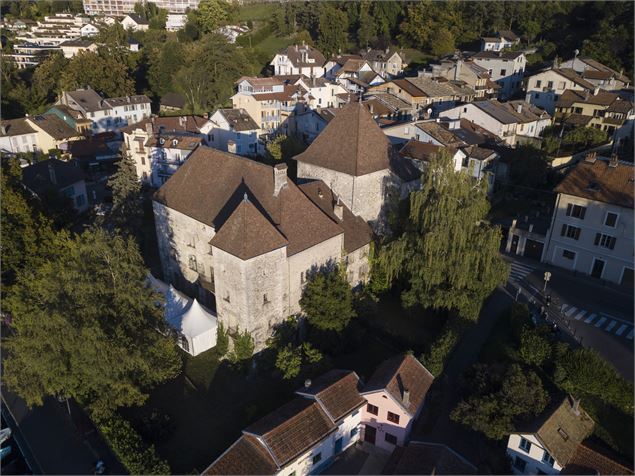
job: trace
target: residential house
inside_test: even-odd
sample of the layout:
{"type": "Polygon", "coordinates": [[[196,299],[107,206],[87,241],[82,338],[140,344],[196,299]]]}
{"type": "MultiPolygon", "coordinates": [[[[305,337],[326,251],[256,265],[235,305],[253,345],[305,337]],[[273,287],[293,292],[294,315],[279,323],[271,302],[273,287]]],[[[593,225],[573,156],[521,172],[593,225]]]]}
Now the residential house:
{"type": "Polygon", "coordinates": [[[312,143],[324,129],[329,122],[333,119],[339,110],[339,108],[319,108],[313,109],[307,109],[303,111],[294,112],[292,119],[293,128],[289,130],[292,135],[306,144],[312,143]]]}
{"type": "Polygon", "coordinates": [[[567,397],[548,406],[542,414],[535,420],[523,426],[509,436],[507,447],[507,455],[511,459],[513,472],[518,475],[541,474],[559,474],[563,467],[571,461],[579,445],[593,432],[594,422],[579,405],[579,401],[574,401],[567,397]]]}
{"type": "Polygon", "coordinates": [[[97,51],[97,45],[94,41],[90,40],[82,39],[77,39],[73,40],[69,40],[62,43],[59,46],[65,58],[71,58],[80,53],[88,51],[93,52],[97,51]]]}
{"type": "Polygon", "coordinates": [[[488,71],[490,78],[501,86],[499,93],[499,98],[504,99],[508,99],[520,90],[526,66],[526,58],[524,53],[520,51],[513,51],[506,50],[502,51],[482,51],[470,57],[474,63],[488,71]]]}
{"type": "Polygon", "coordinates": [[[66,124],[74,129],[79,133],[88,135],[92,129],[92,120],[85,118],[81,112],[73,109],[68,106],[60,104],[57,104],[51,107],[43,114],[48,115],[54,114],[64,121],[66,124]]]}
{"type": "Polygon", "coordinates": [[[360,59],[348,59],[335,74],[336,81],[348,91],[354,94],[359,94],[367,91],[369,87],[384,83],[384,79],[380,74],[373,70],[367,61],[360,59]]]}
{"type": "Polygon", "coordinates": [[[36,142],[40,151],[47,152],[52,149],[65,150],[67,142],[71,141],[83,139],[83,135],[73,128],[69,126],[61,119],[56,115],[50,113],[45,115],[40,115],[27,117],[26,120],[31,127],[36,131],[36,142]]]}
{"type": "Polygon", "coordinates": [[[153,171],[157,170],[157,164],[153,163],[153,158],[159,158],[157,154],[153,155],[151,147],[145,145],[152,143],[151,139],[163,134],[172,136],[183,135],[188,137],[199,136],[205,144],[208,137],[200,131],[207,122],[207,118],[199,116],[168,116],[166,117],[151,117],[122,129],[125,150],[135,163],[137,174],[142,183],[150,185],[154,182],[160,184],[161,180],[153,176],[153,171]]]}
{"type": "Polygon", "coordinates": [[[478,65],[472,61],[466,61],[457,56],[444,60],[437,64],[432,64],[428,70],[419,71],[417,76],[433,79],[443,78],[450,81],[460,82],[474,90],[476,98],[488,98],[495,97],[498,93],[500,86],[496,83],[492,81],[488,70],[478,65]]]}
{"type": "Polygon", "coordinates": [[[611,475],[633,475],[633,463],[625,461],[613,451],[605,446],[598,443],[590,438],[581,443],[577,448],[573,456],[559,474],[577,475],[582,474],[611,475]]]}
{"type": "Polygon", "coordinates": [[[571,69],[553,68],[539,72],[531,76],[527,79],[526,94],[526,101],[544,110],[553,115],[555,111],[556,104],[566,90],[585,91],[593,91],[595,87],[593,84],[583,79],[578,73],[571,69]]]}
{"type": "Polygon", "coordinates": [[[365,398],[367,403],[362,412],[363,440],[367,443],[391,452],[398,446],[404,446],[408,441],[413,424],[423,408],[428,391],[434,380],[433,375],[411,354],[396,356],[384,362],[377,368],[360,393],[365,398]]]}
{"type": "Polygon", "coordinates": [[[419,141],[415,139],[410,139],[399,151],[399,155],[403,158],[414,162],[419,169],[423,172],[431,159],[438,156],[445,151],[449,154],[454,165],[454,170],[457,172],[461,171],[464,162],[467,156],[462,150],[455,148],[447,148],[443,146],[419,141]]]}
{"type": "Polygon", "coordinates": [[[504,228],[508,228],[507,239],[505,245],[505,251],[511,254],[523,256],[539,261],[543,261],[543,254],[546,248],[546,244],[550,227],[550,219],[539,216],[534,217],[526,215],[526,216],[512,219],[511,222],[504,223],[504,228]]]}
{"type": "Polygon", "coordinates": [[[274,69],[275,75],[294,75],[298,74],[310,77],[321,77],[325,75],[325,70],[324,66],[326,62],[325,58],[320,51],[303,43],[302,45],[291,45],[283,49],[276,54],[270,64],[274,69]]]}
{"type": "Polygon", "coordinates": [[[381,474],[390,475],[459,475],[478,474],[478,469],[461,455],[448,446],[437,443],[418,441],[411,441],[405,446],[399,446],[395,448],[381,474]]]}
{"type": "MultiPolygon", "coordinates": [[[[299,300],[308,277],[317,269],[348,261],[347,273],[363,282],[368,279],[368,256],[371,238],[367,225],[353,216],[334,190],[331,203],[313,202],[310,194],[287,178],[286,164],[279,164],[274,167],[201,145],[155,194],[153,204],[159,251],[164,279],[205,305],[211,306],[214,302],[219,321],[226,329],[249,333],[254,340],[256,350],[260,352],[272,334],[274,327],[289,316],[300,312],[299,300]],[[328,216],[320,206],[334,208],[328,216]],[[362,235],[368,236],[367,241],[358,237],[362,235]]],[[[328,197],[329,193],[323,184],[315,194],[328,197]]]]}
{"type": "Polygon", "coordinates": [[[160,104],[160,112],[171,112],[178,111],[182,110],[185,106],[185,98],[180,94],[172,92],[169,92],[161,97],[160,104]]]}
{"type": "Polygon", "coordinates": [[[576,55],[573,59],[563,62],[561,68],[571,68],[577,72],[587,81],[608,91],[617,91],[626,88],[631,84],[631,80],[621,72],[616,71],[591,58],[580,58],[576,55]]]}
{"type": "Polygon", "coordinates": [[[324,77],[329,80],[335,80],[337,72],[340,70],[349,59],[358,60],[362,60],[362,57],[360,55],[352,54],[339,54],[330,58],[324,65],[325,73],[324,77]]]}
{"type": "Polygon", "coordinates": [[[93,133],[108,131],[115,131],[149,117],[151,113],[150,100],[146,95],[139,95],[116,98],[104,98],[91,88],[67,92],[62,92],[57,104],[65,105],[81,113],[83,117],[91,120],[93,133]]]}
{"type": "Polygon", "coordinates": [[[493,51],[497,52],[507,48],[510,48],[514,45],[519,43],[520,39],[514,32],[508,30],[506,31],[500,31],[495,35],[491,37],[481,37],[481,51],[493,51]]]}
{"type": "Polygon", "coordinates": [[[496,100],[488,100],[475,102],[458,106],[443,113],[444,117],[455,120],[462,119],[467,119],[503,140],[507,145],[514,146],[519,141],[529,141],[539,139],[544,129],[551,124],[551,116],[546,112],[524,101],[511,101],[503,103],[496,100]]]}
{"type": "Polygon", "coordinates": [[[321,133],[304,152],[294,157],[298,164],[297,175],[299,180],[307,179],[320,180],[330,185],[333,191],[352,212],[370,222],[377,222],[380,218],[390,177],[389,140],[374,121],[367,108],[360,102],[351,102],[340,110],[321,133]]]}
{"type": "Polygon", "coordinates": [[[30,125],[26,118],[19,118],[21,119],[3,120],[0,123],[0,151],[4,154],[11,154],[37,152],[41,150],[38,146],[36,129],[30,125]]]}
{"type": "Polygon", "coordinates": [[[411,105],[414,110],[418,111],[419,115],[427,118],[436,116],[441,112],[453,107],[458,103],[474,101],[477,92],[460,82],[432,79],[424,77],[409,77],[402,79],[397,79],[369,88],[369,92],[373,93],[380,92],[386,92],[394,95],[411,105]]]}
{"type": "Polygon", "coordinates": [[[360,410],[365,401],[358,391],[359,379],[353,371],[332,370],[312,381],[308,380],[303,388],[296,392],[296,398],[244,429],[241,437],[204,471],[204,475],[252,474],[267,475],[290,475],[303,476],[320,473],[332,463],[335,456],[359,440],[360,410]]]}
{"type": "Polygon", "coordinates": [[[201,127],[201,132],[208,137],[207,143],[212,147],[239,155],[250,156],[255,156],[265,151],[264,146],[260,139],[261,131],[259,126],[247,112],[245,109],[219,109],[211,115],[209,121],[201,127]]]}
{"type": "MultiPolygon", "coordinates": [[[[147,139],[144,148],[147,152],[148,162],[150,172],[147,178],[150,185],[157,188],[164,184],[189,157],[197,147],[203,143],[204,139],[200,134],[183,132],[179,132],[173,133],[165,131],[160,131],[147,139]]],[[[147,170],[142,171],[142,181],[146,181],[146,176],[147,170]]]]}
{"type": "Polygon", "coordinates": [[[373,70],[383,77],[388,78],[392,78],[403,74],[405,68],[408,66],[403,52],[388,48],[384,50],[366,48],[368,49],[360,51],[361,58],[368,62],[373,70]]]}
{"type": "Polygon", "coordinates": [[[114,137],[109,137],[107,133],[91,136],[85,139],[69,142],[66,152],[81,166],[84,171],[91,173],[94,169],[98,169],[101,164],[112,164],[122,158],[121,147],[122,143],[114,137]]]}
{"type": "Polygon", "coordinates": [[[632,102],[621,98],[618,94],[601,90],[597,87],[590,91],[576,91],[568,90],[563,93],[556,104],[554,121],[558,123],[563,123],[570,127],[593,127],[607,132],[609,139],[626,121],[634,119],[634,106],[632,102]]]}
{"type": "Polygon", "coordinates": [[[548,263],[597,278],[633,288],[633,258],[634,234],[633,204],[634,194],[634,171],[633,164],[618,161],[615,155],[609,160],[599,158],[593,153],[576,165],[556,188],[557,196],[550,229],[547,249],[543,258],[548,263]]]}
{"type": "Polygon", "coordinates": [[[81,37],[85,38],[88,37],[92,37],[96,36],[99,32],[99,28],[93,24],[91,23],[85,23],[80,29],[81,37]]]}
{"type": "Polygon", "coordinates": [[[187,14],[179,14],[169,13],[167,16],[165,29],[168,31],[178,31],[185,27],[185,25],[187,22],[187,14]]]}
{"type": "Polygon", "coordinates": [[[378,124],[381,126],[410,121],[416,116],[416,112],[409,104],[398,97],[391,94],[379,92],[377,92],[365,96],[363,103],[369,110],[378,124]]]}
{"type": "Polygon", "coordinates": [[[338,94],[346,93],[347,90],[340,84],[328,80],[324,78],[309,78],[302,76],[295,80],[292,84],[302,86],[308,93],[308,103],[311,108],[328,108],[337,107],[338,102],[337,97],[338,94]]]}
{"type": "Polygon", "coordinates": [[[86,187],[83,173],[79,167],[73,162],[67,162],[54,159],[48,159],[33,164],[22,169],[22,182],[26,188],[43,200],[47,199],[48,194],[56,194],[69,199],[74,209],[79,212],[87,211],[88,205],[86,187]]]}
{"type": "Polygon", "coordinates": [[[120,22],[123,27],[127,30],[138,31],[147,31],[149,28],[149,21],[145,19],[134,13],[128,13],[120,22]]]}

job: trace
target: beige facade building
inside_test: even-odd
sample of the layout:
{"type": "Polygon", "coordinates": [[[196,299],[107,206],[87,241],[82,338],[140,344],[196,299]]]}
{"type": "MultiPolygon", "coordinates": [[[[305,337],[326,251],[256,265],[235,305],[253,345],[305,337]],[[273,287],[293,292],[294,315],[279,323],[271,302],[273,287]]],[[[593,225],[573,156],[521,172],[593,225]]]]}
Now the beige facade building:
{"type": "Polygon", "coordinates": [[[157,235],[164,279],[213,308],[214,302],[219,322],[232,331],[247,331],[253,336],[258,351],[264,347],[275,326],[288,317],[301,311],[299,303],[303,287],[312,273],[322,267],[340,263],[346,266],[350,284],[354,286],[367,280],[371,230],[363,220],[352,213],[325,183],[315,182],[297,186],[287,177],[286,165],[280,164],[274,168],[248,159],[202,146],[195,150],[188,159],[157,192],[153,202],[157,235]]]}

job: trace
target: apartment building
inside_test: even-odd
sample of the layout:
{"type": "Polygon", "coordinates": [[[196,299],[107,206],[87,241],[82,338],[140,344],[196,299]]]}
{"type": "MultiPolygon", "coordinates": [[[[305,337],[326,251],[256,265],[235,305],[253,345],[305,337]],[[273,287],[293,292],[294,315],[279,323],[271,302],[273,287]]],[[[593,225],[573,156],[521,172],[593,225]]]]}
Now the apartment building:
{"type": "Polygon", "coordinates": [[[471,58],[473,62],[487,70],[491,79],[501,86],[499,93],[500,99],[507,99],[514,95],[521,87],[526,65],[526,58],[523,52],[504,50],[502,51],[483,51],[476,54],[471,58]]]}
{"type": "MultiPolygon", "coordinates": [[[[139,0],[83,0],[84,11],[88,15],[103,15],[121,17],[134,12],[134,6],[139,0]]],[[[200,0],[147,0],[162,9],[166,9],[169,13],[184,14],[189,9],[197,9],[200,0]]]]}

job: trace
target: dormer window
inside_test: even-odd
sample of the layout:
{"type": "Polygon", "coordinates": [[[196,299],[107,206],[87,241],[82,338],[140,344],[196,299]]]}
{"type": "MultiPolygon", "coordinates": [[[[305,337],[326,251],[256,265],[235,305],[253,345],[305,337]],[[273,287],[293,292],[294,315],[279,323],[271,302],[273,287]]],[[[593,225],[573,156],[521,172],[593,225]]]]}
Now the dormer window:
{"type": "Polygon", "coordinates": [[[569,436],[564,429],[560,428],[557,429],[558,433],[563,439],[563,440],[567,441],[569,438],[569,436]]]}

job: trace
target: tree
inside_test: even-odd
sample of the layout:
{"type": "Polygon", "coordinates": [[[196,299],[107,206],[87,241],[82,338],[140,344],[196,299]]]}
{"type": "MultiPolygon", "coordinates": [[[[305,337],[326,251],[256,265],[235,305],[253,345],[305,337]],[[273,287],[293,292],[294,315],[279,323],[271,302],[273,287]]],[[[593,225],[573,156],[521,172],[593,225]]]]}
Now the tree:
{"type": "Polygon", "coordinates": [[[328,3],[324,3],[320,5],[321,11],[319,18],[318,35],[318,45],[320,50],[328,57],[341,51],[346,49],[347,45],[347,39],[348,19],[346,14],[340,10],[332,6],[328,3]]]}
{"type": "Polygon", "coordinates": [[[519,145],[510,152],[510,179],[514,184],[532,188],[543,189],[549,187],[550,164],[545,152],[529,144],[519,145]]]}
{"type": "Polygon", "coordinates": [[[407,283],[407,288],[402,294],[402,299],[407,306],[418,304],[428,308],[457,310],[462,317],[475,320],[478,316],[482,302],[498,284],[504,282],[508,273],[508,268],[498,253],[501,237],[500,229],[485,222],[489,207],[485,183],[477,181],[466,173],[455,173],[451,158],[446,154],[442,154],[427,165],[421,190],[411,193],[409,200],[409,220],[403,233],[386,246],[380,258],[390,280],[400,277],[407,283]]]}
{"type": "Polygon", "coordinates": [[[359,3],[359,16],[357,34],[357,40],[359,48],[364,48],[368,46],[371,40],[374,36],[376,32],[376,26],[370,14],[371,3],[367,1],[363,1],[359,3]]]}
{"type": "Polygon", "coordinates": [[[135,83],[131,75],[129,67],[123,60],[114,53],[101,48],[98,52],[85,51],[77,54],[70,60],[60,79],[60,88],[64,90],[74,90],[81,87],[90,86],[97,91],[109,97],[119,97],[135,94],[135,83]]]}
{"type": "Polygon", "coordinates": [[[504,371],[491,367],[481,365],[475,366],[463,385],[470,390],[470,396],[460,401],[451,413],[451,419],[482,433],[489,438],[496,440],[500,440],[515,430],[516,424],[538,415],[543,411],[548,402],[548,393],[544,390],[540,378],[532,371],[524,372],[519,365],[513,364],[504,371]]]}
{"type": "Polygon", "coordinates": [[[272,140],[266,144],[266,148],[267,152],[272,159],[276,161],[282,161],[282,144],[287,138],[287,136],[283,134],[279,134],[272,140]]]}
{"type": "Polygon", "coordinates": [[[310,324],[321,330],[329,330],[341,332],[355,315],[352,304],[353,297],[351,288],[346,279],[343,271],[337,266],[321,269],[310,276],[299,303],[310,324]]]}
{"type": "Polygon", "coordinates": [[[435,30],[433,37],[432,45],[431,49],[432,53],[436,56],[442,56],[453,53],[455,49],[455,44],[454,35],[446,28],[441,27],[435,30]]]}
{"type": "Polygon", "coordinates": [[[104,230],[89,230],[76,237],[60,234],[54,251],[38,267],[21,270],[10,295],[5,300],[5,308],[11,313],[14,333],[6,341],[7,357],[4,362],[4,382],[30,405],[41,404],[46,397],[55,395],[75,399],[97,416],[108,415],[118,407],[143,404],[147,397],[147,389],[177,375],[180,370],[180,362],[174,342],[168,336],[162,310],[157,304],[162,298],[146,285],[147,273],[137,246],[132,239],[108,235],[104,230]]]}
{"type": "Polygon", "coordinates": [[[137,175],[136,166],[130,155],[126,152],[123,158],[118,162],[117,169],[108,182],[108,186],[112,189],[113,197],[113,205],[110,217],[114,224],[123,231],[133,234],[138,230],[142,215],[141,192],[141,184],[137,175]]]}
{"type": "Polygon", "coordinates": [[[525,362],[531,365],[540,366],[549,356],[551,352],[551,344],[546,338],[538,334],[535,329],[525,327],[521,333],[520,340],[519,355],[525,362]]]}
{"type": "Polygon", "coordinates": [[[607,132],[591,127],[580,126],[573,129],[565,134],[563,138],[563,142],[578,148],[582,148],[593,147],[600,144],[606,143],[608,140],[607,132]]]}
{"type": "Polygon", "coordinates": [[[226,20],[228,15],[226,2],[222,0],[201,0],[198,6],[197,12],[198,22],[203,32],[206,33],[212,32],[222,24],[226,20]]]}
{"type": "Polygon", "coordinates": [[[277,352],[276,361],[276,368],[281,371],[284,379],[293,379],[299,375],[303,366],[308,366],[317,364],[322,360],[323,356],[321,352],[313,347],[310,343],[306,342],[299,346],[295,347],[290,344],[288,344],[277,352]]]}
{"type": "Polygon", "coordinates": [[[61,53],[57,52],[52,54],[37,67],[33,75],[33,89],[37,89],[46,99],[50,103],[54,102],[58,93],[60,92],[59,82],[61,77],[69,62],[61,53]]]}

